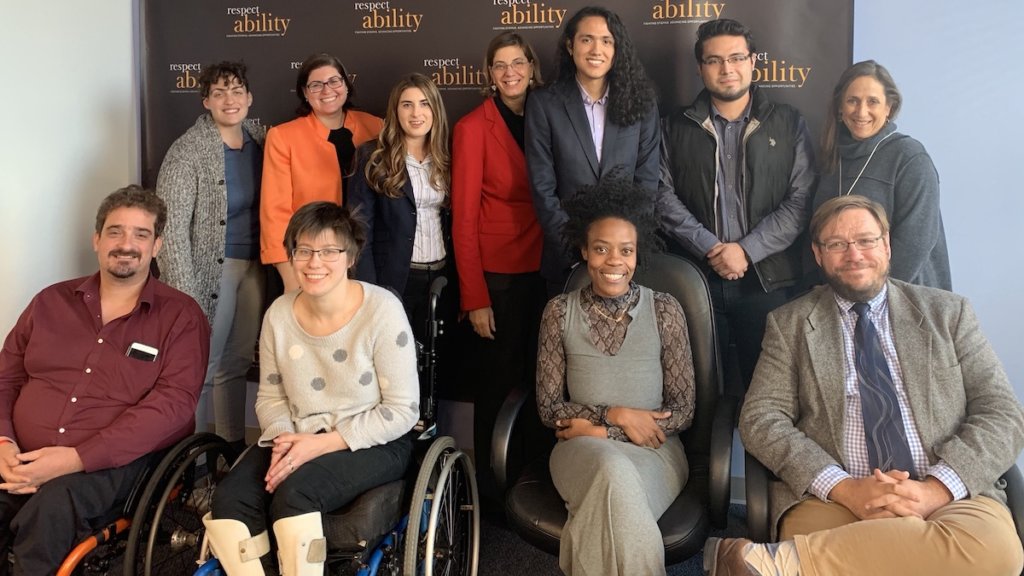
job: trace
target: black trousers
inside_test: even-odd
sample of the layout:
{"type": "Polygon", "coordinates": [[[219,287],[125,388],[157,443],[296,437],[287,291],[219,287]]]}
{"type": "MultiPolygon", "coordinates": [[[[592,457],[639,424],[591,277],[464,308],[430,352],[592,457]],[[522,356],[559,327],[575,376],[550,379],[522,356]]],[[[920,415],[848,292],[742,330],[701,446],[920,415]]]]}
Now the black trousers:
{"type": "MultiPolygon", "coordinates": [[[[14,576],[39,576],[54,573],[74,546],[81,540],[114,519],[143,472],[150,456],[144,456],[124,466],[89,473],[81,472],[61,476],[43,484],[34,495],[15,495],[0,491],[0,550],[11,547],[15,560],[13,570],[14,576]]],[[[0,574],[4,573],[7,558],[3,558],[0,574]]]]}
{"type": "Polygon", "coordinates": [[[724,369],[728,370],[730,344],[735,347],[737,362],[732,368],[738,371],[738,378],[726,379],[726,394],[742,401],[748,388],[761,351],[768,313],[788,301],[788,293],[785,288],[765,293],[755,272],[751,266],[743,278],[736,280],[725,280],[712,271],[705,271],[710,289],[719,347],[724,369]]]}
{"type": "Polygon", "coordinates": [[[476,372],[474,379],[474,452],[481,493],[490,499],[498,499],[490,466],[492,433],[496,417],[505,399],[513,388],[531,389],[535,385],[538,337],[541,314],[546,303],[546,283],[539,273],[503,274],[486,272],[485,276],[495,320],[494,341],[476,336],[476,372]]]}
{"type": "Polygon", "coordinates": [[[296,516],[312,512],[330,512],[347,504],[368,490],[403,477],[410,459],[412,448],[412,438],[407,434],[389,443],[355,451],[346,450],[329,453],[301,465],[282,482],[273,494],[266,492],[264,478],[271,462],[271,448],[252,447],[217,487],[211,505],[212,516],[216,519],[235,519],[244,523],[253,536],[266,530],[278,519],[296,516]]]}

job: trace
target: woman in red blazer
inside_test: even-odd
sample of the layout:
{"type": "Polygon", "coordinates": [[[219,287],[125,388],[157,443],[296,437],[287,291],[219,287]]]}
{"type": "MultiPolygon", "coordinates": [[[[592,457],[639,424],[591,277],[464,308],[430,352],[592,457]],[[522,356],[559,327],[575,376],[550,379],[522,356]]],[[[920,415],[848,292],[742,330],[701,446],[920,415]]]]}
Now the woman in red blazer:
{"type": "Polygon", "coordinates": [[[515,386],[533,386],[539,319],[545,303],[545,285],[539,274],[543,235],[535,214],[524,159],[524,108],[529,89],[540,84],[540,71],[533,48],[517,33],[506,32],[495,37],[488,46],[485,63],[490,85],[484,92],[490,97],[459,121],[454,130],[452,182],[453,239],[461,294],[461,307],[480,339],[479,365],[482,373],[477,380],[474,425],[475,453],[482,494],[490,500],[496,497],[490,468],[490,444],[494,420],[506,395],[515,386]]]}

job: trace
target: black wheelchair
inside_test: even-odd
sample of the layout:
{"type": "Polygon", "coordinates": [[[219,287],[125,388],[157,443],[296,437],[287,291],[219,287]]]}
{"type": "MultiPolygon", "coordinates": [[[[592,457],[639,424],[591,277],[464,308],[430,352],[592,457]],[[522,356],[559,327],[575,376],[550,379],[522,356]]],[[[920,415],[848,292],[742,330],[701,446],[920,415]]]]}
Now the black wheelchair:
{"type": "MultiPolygon", "coordinates": [[[[479,506],[474,467],[469,457],[457,448],[452,437],[436,436],[435,399],[436,340],[443,328],[434,311],[446,280],[441,276],[432,284],[426,342],[416,343],[423,401],[421,419],[411,433],[416,437],[414,457],[419,467],[412,467],[405,478],[370,490],[341,509],[324,514],[324,534],[328,547],[327,569],[331,575],[475,575],[477,571],[480,529],[479,506]]],[[[124,506],[111,514],[108,522],[72,550],[56,574],[60,576],[138,575],[143,576],[210,575],[223,574],[218,561],[211,555],[202,519],[209,510],[213,493],[236,459],[228,443],[214,434],[199,433],[154,456],[124,506]]]]}

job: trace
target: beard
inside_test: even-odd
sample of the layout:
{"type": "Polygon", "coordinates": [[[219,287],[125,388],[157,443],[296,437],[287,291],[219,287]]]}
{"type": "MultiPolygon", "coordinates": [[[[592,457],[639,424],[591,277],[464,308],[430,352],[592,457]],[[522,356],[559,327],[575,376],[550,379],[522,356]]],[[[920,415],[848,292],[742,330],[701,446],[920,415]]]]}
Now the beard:
{"type": "Polygon", "coordinates": [[[886,261],[884,264],[880,263],[879,266],[884,266],[878,270],[879,274],[875,280],[859,286],[853,286],[843,280],[839,273],[843,271],[842,269],[832,272],[822,269],[822,273],[832,290],[841,297],[852,302],[867,302],[877,295],[882,289],[888,278],[889,270],[889,266],[886,261]]]}
{"type": "Polygon", "coordinates": [[[117,258],[124,256],[133,257],[137,260],[131,261],[124,261],[116,260],[113,265],[108,266],[107,270],[113,277],[121,279],[127,279],[132,277],[138,273],[141,264],[141,253],[134,251],[113,251],[108,254],[108,257],[117,258]]]}
{"type": "Polygon", "coordinates": [[[728,92],[717,90],[708,89],[709,94],[715,99],[722,102],[732,102],[741,99],[749,93],[750,89],[750,83],[728,92]]]}

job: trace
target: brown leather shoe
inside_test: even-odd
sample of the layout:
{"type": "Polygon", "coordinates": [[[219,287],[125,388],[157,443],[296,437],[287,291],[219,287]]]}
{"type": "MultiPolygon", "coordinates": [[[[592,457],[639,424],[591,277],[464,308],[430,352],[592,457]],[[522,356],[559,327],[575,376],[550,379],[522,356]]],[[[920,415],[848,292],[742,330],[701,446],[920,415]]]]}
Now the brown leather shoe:
{"type": "Polygon", "coordinates": [[[756,576],[756,572],[750,569],[743,558],[744,547],[753,541],[743,538],[731,538],[727,539],[715,538],[709,538],[704,546],[703,568],[705,573],[709,576],[756,576]]]}

